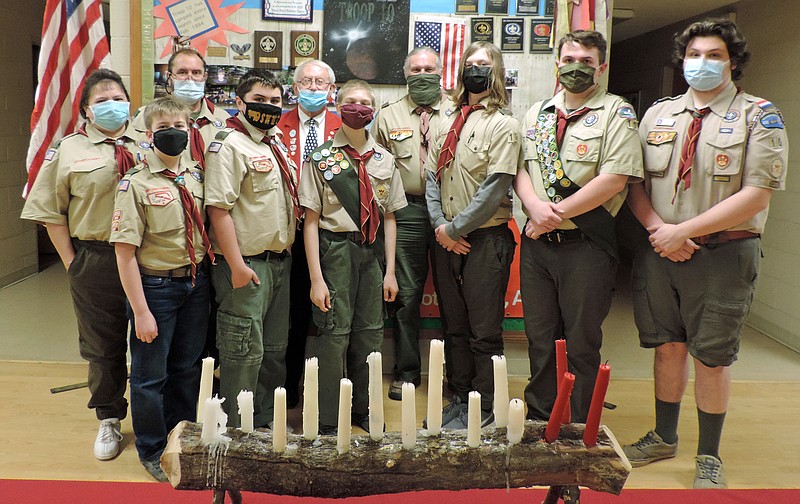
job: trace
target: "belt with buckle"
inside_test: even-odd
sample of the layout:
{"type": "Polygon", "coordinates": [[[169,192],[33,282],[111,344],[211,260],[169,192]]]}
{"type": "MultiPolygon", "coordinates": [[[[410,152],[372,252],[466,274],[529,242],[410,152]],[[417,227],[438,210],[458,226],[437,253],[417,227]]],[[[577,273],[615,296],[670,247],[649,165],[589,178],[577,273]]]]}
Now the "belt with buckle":
{"type": "Polygon", "coordinates": [[[141,266],[139,268],[142,275],[170,278],[183,278],[191,276],[191,264],[183,267],[167,270],[157,270],[148,268],[141,266]]]}
{"type": "Polygon", "coordinates": [[[244,256],[243,259],[250,259],[268,261],[279,261],[284,259],[290,255],[288,250],[277,252],[267,250],[262,253],[250,256],[244,256]]]}
{"type": "Polygon", "coordinates": [[[697,237],[691,238],[696,244],[703,245],[715,245],[724,244],[732,241],[753,238],[760,237],[760,234],[742,230],[735,230],[733,231],[723,231],[697,237]]]}
{"type": "Polygon", "coordinates": [[[562,230],[557,229],[553,231],[540,235],[539,239],[554,243],[565,243],[585,240],[585,234],[580,229],[562,230]]]}
{"type": "Polygon", "coordinates": [[[426,203],[426,199],[424,194],[422,195],[416,195],[408,193],[405,193],[406,199],[408,203],[412,203],[425,205],[426,203]]]}

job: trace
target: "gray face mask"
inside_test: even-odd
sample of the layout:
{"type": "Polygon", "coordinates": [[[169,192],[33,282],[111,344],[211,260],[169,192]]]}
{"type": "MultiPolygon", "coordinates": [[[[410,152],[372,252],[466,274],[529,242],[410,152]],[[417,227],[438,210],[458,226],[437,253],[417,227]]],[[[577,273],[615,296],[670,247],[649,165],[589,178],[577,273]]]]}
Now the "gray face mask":
{"type": "Polygon", "coordinates": [[[583,92],[590,88],[594,83],[594,76],[597,69],[583,62],[574,62],[565,65],[559,68],[559,81],[566,90],[572,93],[578,94],[583,92]]]}

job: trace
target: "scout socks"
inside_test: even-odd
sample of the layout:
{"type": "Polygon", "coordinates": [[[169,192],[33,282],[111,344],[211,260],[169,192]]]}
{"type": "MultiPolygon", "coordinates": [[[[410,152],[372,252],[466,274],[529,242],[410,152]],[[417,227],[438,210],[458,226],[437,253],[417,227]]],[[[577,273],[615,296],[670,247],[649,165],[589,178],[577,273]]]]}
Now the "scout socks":
{"type": "Polygon", "coordinates": [[[680,411],[680,401],[674,403],[662,401],[656,398],[655,410],[656,414],[656,423],[655,432],[661,437],[663,441],[669,444],[675,444],[678,438],[677,433],[678,420],[680,411]]]}
{"type": "Polygon", "coordinates": [[[699,435],[697,451],[697,455],[710,455],[719,459],[719,446],[726,413],[714,414],[705,412],[697,408],[698,415],[699,435]]]}

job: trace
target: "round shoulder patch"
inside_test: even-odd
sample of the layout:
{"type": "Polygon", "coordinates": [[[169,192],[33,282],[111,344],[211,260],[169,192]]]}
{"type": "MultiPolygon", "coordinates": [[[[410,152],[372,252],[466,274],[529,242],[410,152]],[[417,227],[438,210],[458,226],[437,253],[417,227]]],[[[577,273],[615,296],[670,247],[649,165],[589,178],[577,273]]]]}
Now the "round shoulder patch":
{"type": "Polygon", "coordinates": [[[149,142],[145,141],[141,141],[140,143],[139,141],[139,147],[143,149],[150,149],[151,146],[149,142]]]}

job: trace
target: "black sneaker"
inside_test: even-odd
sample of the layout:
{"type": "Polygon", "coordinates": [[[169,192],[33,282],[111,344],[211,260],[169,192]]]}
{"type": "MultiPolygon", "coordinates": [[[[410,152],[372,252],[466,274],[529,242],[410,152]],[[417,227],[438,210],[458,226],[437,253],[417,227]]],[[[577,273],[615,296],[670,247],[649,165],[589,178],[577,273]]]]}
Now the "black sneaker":
{"type": "Polygon", "coordinates": [[[351,425],[356,426],[362,429],[368,433],[370,432],[369,427],[369,417],[368,413],[351,413],[351,425]]]}
{"type": "Polygon", "coordinates": [[[160,464],[160,457],[149,460],[142,460],[141,462],[144,467],[151,476],[158,481],[163,483],[169,481],[160,464]]]}
{"type": "Polygon", "coordinates": [[[322,436],[338,436],[338,426],[333,426],[321,424],[319,426],[319,430],[318,434],[322,436]]]}

